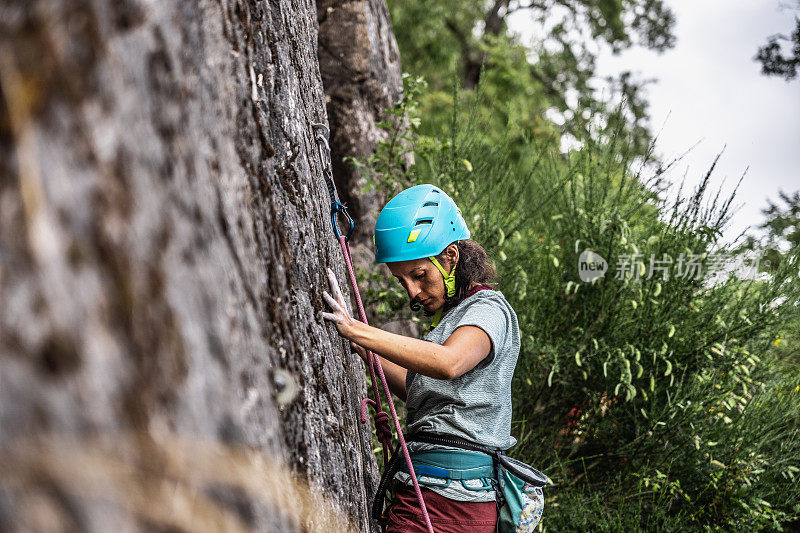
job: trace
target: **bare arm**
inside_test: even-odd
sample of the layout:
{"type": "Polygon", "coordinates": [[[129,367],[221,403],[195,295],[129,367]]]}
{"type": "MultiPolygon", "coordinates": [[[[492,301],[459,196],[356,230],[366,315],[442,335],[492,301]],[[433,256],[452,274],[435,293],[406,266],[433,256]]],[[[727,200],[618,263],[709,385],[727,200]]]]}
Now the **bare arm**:
{"type": "Polygon", "coordinates": [[[476,366],[491,351],[491,342],[487,334],[481,329],[475,326],[464,326],[457,329],[442,345],[392,333],[353,320],[345,331],[339,331],[344,336],[364,347],[381,354],[383,358],[403,368],[437,379],[449,380],[458,377],[476,366]]]}
{"type": "Polygon", "coordinates": [[[492,346],[488,335],[481,328],[469,325],[460,327],[453,332],[442,345],[392,333],[370,326],[352,318],[347,310],[346,304],[333,272],[328,268],[329,279],[335,298],[323,290],[323,297],[333,311],[332,313],[321,312],[323,318],[334,322],[339,334],[373,352],[378,353],[385,359],[401,367],[432,378],[446,380],[453,379],[472,369],[490,353],[492,346]]]}

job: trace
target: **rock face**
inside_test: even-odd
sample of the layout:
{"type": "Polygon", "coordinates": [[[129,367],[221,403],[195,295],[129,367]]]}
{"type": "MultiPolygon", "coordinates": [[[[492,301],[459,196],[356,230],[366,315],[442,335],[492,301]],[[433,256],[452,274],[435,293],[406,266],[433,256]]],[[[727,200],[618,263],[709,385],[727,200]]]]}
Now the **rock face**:
{"type": "MultiPolygon", "coordinates": [[[[327,193],[311,123],[326,123],[325,97],[317,58],[317,17],[314,2],[235,0],[160,2],[140,0],[13,0],[0,7],[0,432],[0,531],[101,531],[176,528],[180,530],[342,530],[346,519],[356,531],[375,529],[367,513],[378,475],[367,427],[358,421],[357,408],[365,392],[363,366],[329,325],[318,320],[328,264],[346,285],[341,254],[329,228],[327,193]]],[[[392,95],[400,80],[393,70],[387,93],[371,78],[370,91],[392,95]]]]}
{"type": "Polygon", "coordinates": [[[380,206],[377,194],[360,192],[366,181],[351,164],[341,161],[346,156],[360,156],[373,153],[379,140],[388,139],[388,133],[375,125],[384,118],[381,113],[398,100],[402,87],[399,50],[392,30],[385,0],[319,0],[317,6],[319,25],[319,54],[320,68],[326,95],[328,115],[332,130],[331,144],[333,171],[341,198],[348,206],[350,212],[360,220],[352,239],[357,245],[371,247],[372,230],[380,206]]]}
{"type": "MultiPolygon", "coordinates": [[[[343,162],[343,157],[357,157],[374,153],[378,142],[389,138],[388,132],[376,126],[377,122],[391,118],[384,115],[383,111],[395,104],[400,97],[402,89],[400,56],[385,1],[381,0],[318,0],[317,7],[319,26],[319,63],[325,89],[328,115],[332,130],[330,146],[333,171],[340,197],[357,221],[352,239],[354,264],[361,272],[380,268],[387,279],[391,279],[387,268],[374,265],[372,237],[375,222],[383,200],[375,191],[363,191],[366,181],[363,175],[352,164],[343,162]]],[[[415,323],[405,320],[380,325],[385,329],[401,334],[417,337],[420,331],[415,323]]],[[[371,323],[377,319],[369,305],[366,310],[371,323]]],[[[406,158],[409,164],[414,162],[410,154],[406,158]]]]}

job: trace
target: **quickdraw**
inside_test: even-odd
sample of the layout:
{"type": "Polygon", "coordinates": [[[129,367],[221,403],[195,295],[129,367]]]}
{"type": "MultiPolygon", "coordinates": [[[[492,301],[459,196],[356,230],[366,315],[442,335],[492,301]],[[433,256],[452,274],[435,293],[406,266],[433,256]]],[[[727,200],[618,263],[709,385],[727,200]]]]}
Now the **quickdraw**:
{"type": "Polygon", "coordinates": [[[313,123],[312,126],[315,131],[315,138],[317,142],[320,155],[320,159],[323,163],[325,179],[331,202],[331,221],[333,230],[338,240],[341,236],[337,221],[337,215],[341,213],[345,217],[349,224],[349,228],[345,238],[348,242],[354,230],[355,225],[354,221],[347,211],[347,207],[339,201],[337,191],[333,180],[332,169],[330,163],[324,163],[331,160],[331,152],[328,140],[330,131],[327,126],[323,124],[313,123]]]}
{"type": "MultiPolygon", "coordinates": [[[[362,423],[367,421],[366,408],[370,403],[376,411],[374,417],[377,436],[383,447],[384,453],[384,468],[388,467],[392,433],[389,424],[389,414],[383,411],[376,376],[381,380],[399,442],[391,461],[397,462],[397,451],[401,451],[410,474],[428,532],[434,532],[418,482],[398,417],[391,397],[391,393],[379,359],[376,355],[367,349],[367,354],[372,382],[374,399],[367,398],[362,401],[360,408],[362,423]]],[[[347,211],[347,207],[339,201],[332,173],[329,142],[329,128],[323,124],[313,123],[314,135],[318,145],[326,182],[331,202],[331,223],[342,250],[359,313],[359,319],[367,325],[367,320],[356,280],[349,244],[349,240],[354,229],[354,221],[347,211]],[[341,213],[350,224],[346,235],[342,234],[337,223],[337,217],[341,213]]]]}

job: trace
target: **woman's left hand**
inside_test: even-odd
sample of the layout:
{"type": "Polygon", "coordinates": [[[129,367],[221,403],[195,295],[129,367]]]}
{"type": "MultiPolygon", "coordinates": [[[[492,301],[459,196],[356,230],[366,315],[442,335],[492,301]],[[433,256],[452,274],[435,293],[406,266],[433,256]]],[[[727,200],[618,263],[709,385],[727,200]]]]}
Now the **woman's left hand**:
{"type": "Polygon", "coordinates": [[[327,269],[329,281],[334,297],[331,296],[327,291],[323,291],[323,297],[333,311],[332,313],[322,312],[321,315],[324,319],[331,320],[336,326],[339,333],[343,336],[349,338],[355,321],[348,312],[346,303],[335,276],[332,270],[329,268],[327,269]]]}

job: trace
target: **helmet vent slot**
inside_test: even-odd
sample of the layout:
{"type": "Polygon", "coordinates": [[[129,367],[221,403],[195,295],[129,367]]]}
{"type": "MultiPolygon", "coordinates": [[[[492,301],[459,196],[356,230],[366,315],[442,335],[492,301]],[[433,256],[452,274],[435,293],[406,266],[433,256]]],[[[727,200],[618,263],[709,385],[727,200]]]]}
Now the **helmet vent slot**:
{"type": "Polygon", "coordinates": [[[429,202],[425,202],[422,207],[433,206],[438,206],[438,202],[432,201],[427,201],[429,202]]]}
{"type": "Polygon", "coordinates": [[[429,219],[422,219],[418,220],[415,222],[415,226],[419,225],[428,224],[432,224],[433,220],[434,219],[427,218],[429,219]]]}

